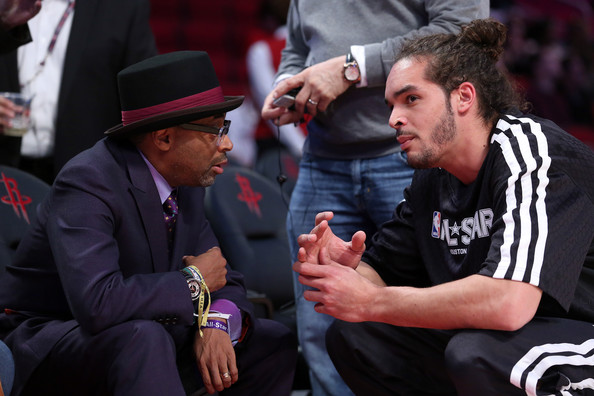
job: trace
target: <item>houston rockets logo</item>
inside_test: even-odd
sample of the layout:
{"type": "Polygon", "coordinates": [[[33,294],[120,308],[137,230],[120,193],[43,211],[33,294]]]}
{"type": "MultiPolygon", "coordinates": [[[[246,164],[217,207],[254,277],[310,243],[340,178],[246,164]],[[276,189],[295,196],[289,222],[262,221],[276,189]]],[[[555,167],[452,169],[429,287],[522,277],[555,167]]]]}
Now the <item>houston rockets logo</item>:
{"type": "Polygon", "coordinates": [[[21,193],[18,188],[18,183],[14,179],[6,177],[3,172],[1,174],[0,183],[4,184],[6,191],[8,195],[2,196],[0,199],[2,203],[6,204],[11,205],[16,215],[20,218],[21,214],[26,222],[30,223],[26,208],[25,206],[31,203],[33,201],[30,197],[21,195],[21,193]]]}
{"type": "Polygon", "coordinates": [[[236,180],[241,190],[240,194],[236,197],[241,201],[245,202],[249,208],[250,212],[255,213],[258,217],[262,217],[258,202],[262,199],[262,194],[258,192],[254,192],[251,186],[249,178],[244,177],[237,173],[236,176],[236,180]]]}

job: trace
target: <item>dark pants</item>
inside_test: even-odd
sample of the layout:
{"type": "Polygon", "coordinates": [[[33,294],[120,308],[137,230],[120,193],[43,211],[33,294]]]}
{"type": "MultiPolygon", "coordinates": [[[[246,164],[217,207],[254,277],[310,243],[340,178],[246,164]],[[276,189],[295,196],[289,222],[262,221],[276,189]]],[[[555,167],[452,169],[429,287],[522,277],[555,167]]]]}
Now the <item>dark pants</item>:
{"type": "Polygon", "coordinates": [[[540,395],[561,395],[561,390],[567,390],[570,395],[593,395],[594,361],[594,326],[590,323],[554,318],[536,318],[520,330],[512,332],[480,330],[446,331],[412,328],[403,328],[380,323],[349,323],[338,321],[328,330],[326,337],[327,348],[336,368],[349,387],[358,395],[408,395],[412,396],[435,395],[491,396],[540,395]],[[586,389],[581,389],[586,384],[586,389]]]}
{"type": "MultiPolygon", "coordinates": [[[[62,338],[29,380],[23,395],[158,395],[179,396],[199,390],[202,385],[196,362],[192,353],[193,328],[167,327],[153,321],[135,320],[113,327],[93,336],[86,334],[78,327],[62,338]]],[[[297,345],[293,333],[283,325],[269,320],[259,320],[258,325],[247,339],[235,346],[239,373],[239,380],[220,395],[290,395],[297,358],[297,345]]]]}

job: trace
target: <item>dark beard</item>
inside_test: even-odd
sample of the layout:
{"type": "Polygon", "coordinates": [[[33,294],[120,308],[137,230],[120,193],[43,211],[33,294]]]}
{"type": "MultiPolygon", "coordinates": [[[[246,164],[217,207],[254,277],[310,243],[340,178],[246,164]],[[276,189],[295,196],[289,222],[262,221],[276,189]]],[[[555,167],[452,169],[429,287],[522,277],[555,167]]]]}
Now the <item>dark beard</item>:
{"type": "MultiPolygon", "coordinates": [[[[453,140],[456,135],[456,128],[454,120],[453,112],[450,105],[446,101],[446,110],[432,131],[431,137],[431,141],[439,147],[442,147],[453,140]]],[[[418,156],[414,156],[408,155],[408,163],[412,168],[419,169],[427,169],[436,167],[441,157],[441,156],[436,153],[434,147],[425,147],[418,156]]]]}

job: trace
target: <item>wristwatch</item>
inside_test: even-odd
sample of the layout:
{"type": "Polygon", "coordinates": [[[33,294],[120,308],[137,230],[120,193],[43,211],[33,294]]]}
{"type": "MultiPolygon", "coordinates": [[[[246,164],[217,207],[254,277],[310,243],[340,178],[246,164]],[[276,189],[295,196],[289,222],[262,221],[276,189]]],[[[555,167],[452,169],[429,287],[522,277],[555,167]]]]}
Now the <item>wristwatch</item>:
{"type": "Polygon", "coordinates": [[[354,58],[350,52],[346,56],[346,60],[343,69],[343,73],[345,80],[351,84],[358,83],[361,79],[361,74],[358,63],[354,58]]]}
{"type": "Polygon", "coordinates": [[[196,301],[199,297],[201,292],[201,288],[200,279],[196,278],[193,274],[190,273],[190,271],[183,270],[181,271],[184,275],[191,294],[192,301],[196,301]]]}

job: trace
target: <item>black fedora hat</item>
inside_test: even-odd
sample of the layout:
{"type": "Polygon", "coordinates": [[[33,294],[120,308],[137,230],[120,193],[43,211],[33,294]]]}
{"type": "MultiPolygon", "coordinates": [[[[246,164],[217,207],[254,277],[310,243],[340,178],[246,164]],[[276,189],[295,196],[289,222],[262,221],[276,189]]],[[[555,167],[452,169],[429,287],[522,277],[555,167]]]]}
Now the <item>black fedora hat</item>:
{"type": "Polygon", "coordinates": [[[198,51],[180,51],[155,56],[130,66],[119,72],[117,76],[122,115],[122,123],[107,130],[104,134],[114,137],[122,137],[166,128],[195,120],[230,111],[240,106],[243,101],[244,96],[224,96],[210,59],[206,52],[198,51]]]}

